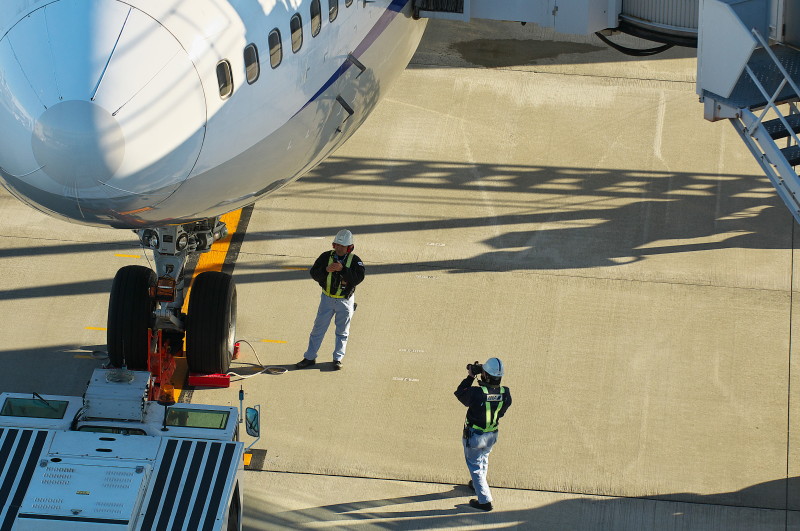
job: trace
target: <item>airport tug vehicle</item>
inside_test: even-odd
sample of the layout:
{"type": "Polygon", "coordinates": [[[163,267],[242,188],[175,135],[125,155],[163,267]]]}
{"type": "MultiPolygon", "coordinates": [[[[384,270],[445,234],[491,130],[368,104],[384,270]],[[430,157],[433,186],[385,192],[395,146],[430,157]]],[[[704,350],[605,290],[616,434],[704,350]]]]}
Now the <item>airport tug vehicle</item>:
{"type": "Polygon", "coordinates": [[[260,407],[248,408],[242,418],[243,394],[240,390],[240,408],[175,402],[171,385],[160,385],[151,372],[96,368],[83,397],[12,393],[0,393],[0,531],[91,530],[240,530],[242,525],[242,476],[245,445],[239,441],[239,427],[243,420],[249,435],[259,438],[260,407]]]}

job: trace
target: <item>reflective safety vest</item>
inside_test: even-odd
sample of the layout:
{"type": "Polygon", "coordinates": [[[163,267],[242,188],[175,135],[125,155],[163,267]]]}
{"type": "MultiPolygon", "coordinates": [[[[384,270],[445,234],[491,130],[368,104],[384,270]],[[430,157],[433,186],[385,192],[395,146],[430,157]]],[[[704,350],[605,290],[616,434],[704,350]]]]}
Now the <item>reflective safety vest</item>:
{"type": "Polygon", "coordinates": [[[493,432],[498,430],[498,415],[503,406],[503,395],[506,391],[504,387],[500,386],[500,393],[495,394],[495,393],[490,394],[486,386],[480,386],[485,396],[486,417],[485,428],[476,425],[472,425],[471,428],[484,432],[493,432]],[[492,404],[496,404],[496,408],[492,409],[492,404]]]}
{"type": "MultiPolygon", "coordinates": [[[[341,280],[338,288],[335,292],[331,292],[332,281],[334,272],[330,272],[327,276],[326,285],[324,292],[327,296],[334,298],[344,298],[342,293],[341,280]]],[[[353,254],[349,253],[347,256],[344,266],[349,268],[352,262],[353,254]]],[[[332,251],[329,257],[328,266],[330,266],[334,261],[334,257],[335,251],[332,251]]]]}

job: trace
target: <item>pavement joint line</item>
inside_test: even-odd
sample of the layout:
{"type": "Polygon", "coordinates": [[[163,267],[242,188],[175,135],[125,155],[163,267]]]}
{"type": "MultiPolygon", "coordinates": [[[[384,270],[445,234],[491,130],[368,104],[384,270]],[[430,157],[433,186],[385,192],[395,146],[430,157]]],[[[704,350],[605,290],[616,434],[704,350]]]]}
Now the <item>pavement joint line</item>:
{"type": "MultiPolygon", "coordinates": [[[[510,270],[496,270],[472,268],[461,268],[445,267],[427,266],[429,271],[437,271],[441,272],[456,271],[486,273],[514,273],[524,275],[536,275],[550,278],[557,277],[596,280],[604,280],[616,282],[626,282],[644,284],[660,284],[728,289],[735,290],[763,291],[770,292],[782,293],[795,289],[792,284],[789,289],[732,286],[717,284],[705,284],[701,283],[634,279],[584,275],[551,274],[542,272],[532,271],[510,270]]],[[[372,267],[384,265],[395,267],[402,267],[403,264],[382,262],[369,262],[372,267]]],[[[412,271],[408,273],[419,274],[412,271]]]]}
{"type": "MultiPolygon", "coordinates": [[[[687,500],[665,499],[649,496],[634,496],[599,494],[576,491],[566,491],[539,489],[533,489],[513,487],[506,487],[495,485],[489,485],[493,489],[498,489],[525,492],[531,492],[583,496],[610,499],[643,500],[650,501],[713,507],[722,507],[777,511],[800,514],[800,509],[793,509],[717,503],[687,500]]],[[[430,481],[410,479],[387,478],[341,474],[327,474],[311,472],[298,472],[264,469],[258,470],[250,469],[249,472],[260,472],[291,475],[299,475],[351,479],[357,479],[424,484],[439,485],[450,485],[467,487],[467,483],[461,483],[437,481],[430,481]]]]}
{"type": "MultiPolygon", "coordinates": [[[[577,73],[558,72],[516,68],[512,67],[495,67],[490,69],[479,65],[468,64],[468,65],[459,66],[459,68],[498,71],[505,71],[534,74],[560,76],[590,78],[617,80],[642,81],[661,82],[692,85],[696,85],[696,80],[676,80],[652,78],[631,77],[617,76],[606,76],[593,74],[577,73]]],[[[419,67],[440,68],[443,65],[418,62],[412,62],[409,66],[419,67]]]]}
{"type": "MultiPolygon", "coordinates": [[[[786,477],[790,478],[791,449],[792,407],[792,394],[791,390],[792,374],[793,330],[794,277],[793,271],[795,267],[794,252],[791,253],[789,270],[790,276],[790,283],[788,313],[788,336],[787,369],[786,383],[787,391],[787,423],[786,446],[786,477]]],[[[785,487],[785,504],[788,508],[789,502],[790,492],[788,480],[785,487]]],[[[795,242],[795,223],[791,223],[791,241],[795,242]]],[[[786,518],[786,527],[788,530],[788,512],[786,518]]]]}

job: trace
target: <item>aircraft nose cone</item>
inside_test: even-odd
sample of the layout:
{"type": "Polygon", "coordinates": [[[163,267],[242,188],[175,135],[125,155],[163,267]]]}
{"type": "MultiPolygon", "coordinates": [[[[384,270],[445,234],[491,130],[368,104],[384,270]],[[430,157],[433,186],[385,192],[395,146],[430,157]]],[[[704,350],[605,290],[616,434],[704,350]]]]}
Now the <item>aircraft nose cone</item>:
{"type": "MultiPolygon", "coordinates": [[[[206,136],[208,116],[204,87],[194,60],[206,56],[202,46],[191,53],[165,24],[185,27],[177,12],[152,8],[151,3],[126,0],[52,0],[44,1],[12,0],[11,12],[31,11],[0,36],[0,183],[20,199],[48,214],[84,224],[134,228],[146,223],[164,224],[186,214],[164,204],[196,170],[201,173],[204,165],[200,158],[206,136]],[[148,10],[158,11],[158,19],[132,4],[148,4],[148,10]]],[[[180,34],[192,44],[193,29],[180,34]]],[[[4,7],[0,7],[0,20],[4,20],[4,7]]],[[[8,4],[10,0],[0,0],[0,6],[8,4]]]]}
{"type": "Polygon", "coordinates": [[[31,144],[34,156],[37,162],[50,177],[65,186],[78,189],[88,189],[106,182],[112,178],[122,163],[125,153],[125,140],[122,129],[115,118],[105,109],[90,101],[80,100],[62,101],[49,108],[37,119],[32,132],[31,144]]]}

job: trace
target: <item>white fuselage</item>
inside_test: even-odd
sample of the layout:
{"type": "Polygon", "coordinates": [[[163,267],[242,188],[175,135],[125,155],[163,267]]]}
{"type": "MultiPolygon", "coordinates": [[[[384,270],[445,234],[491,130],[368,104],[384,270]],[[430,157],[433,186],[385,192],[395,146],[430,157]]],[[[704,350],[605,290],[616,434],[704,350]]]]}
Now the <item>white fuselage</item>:
{"type": "Polygon", "coordinates": [[[304,174],[345,141],[358,128],[409,61],[421,38],[426,23],[411,19],[411,0],[337,1],[338,13],[331,22],[330,0],[2,0],[0,10],[0,179],[14,195],[44,212],[73,222],[127,228],[163,226],[217,216],[248,204],[304,174]],[[281,61],[269,52],[276,52],[274,29],[280,32],[281,61]],[[229,66],[233,88],[228,96],[224,72],[229,66]]]}

